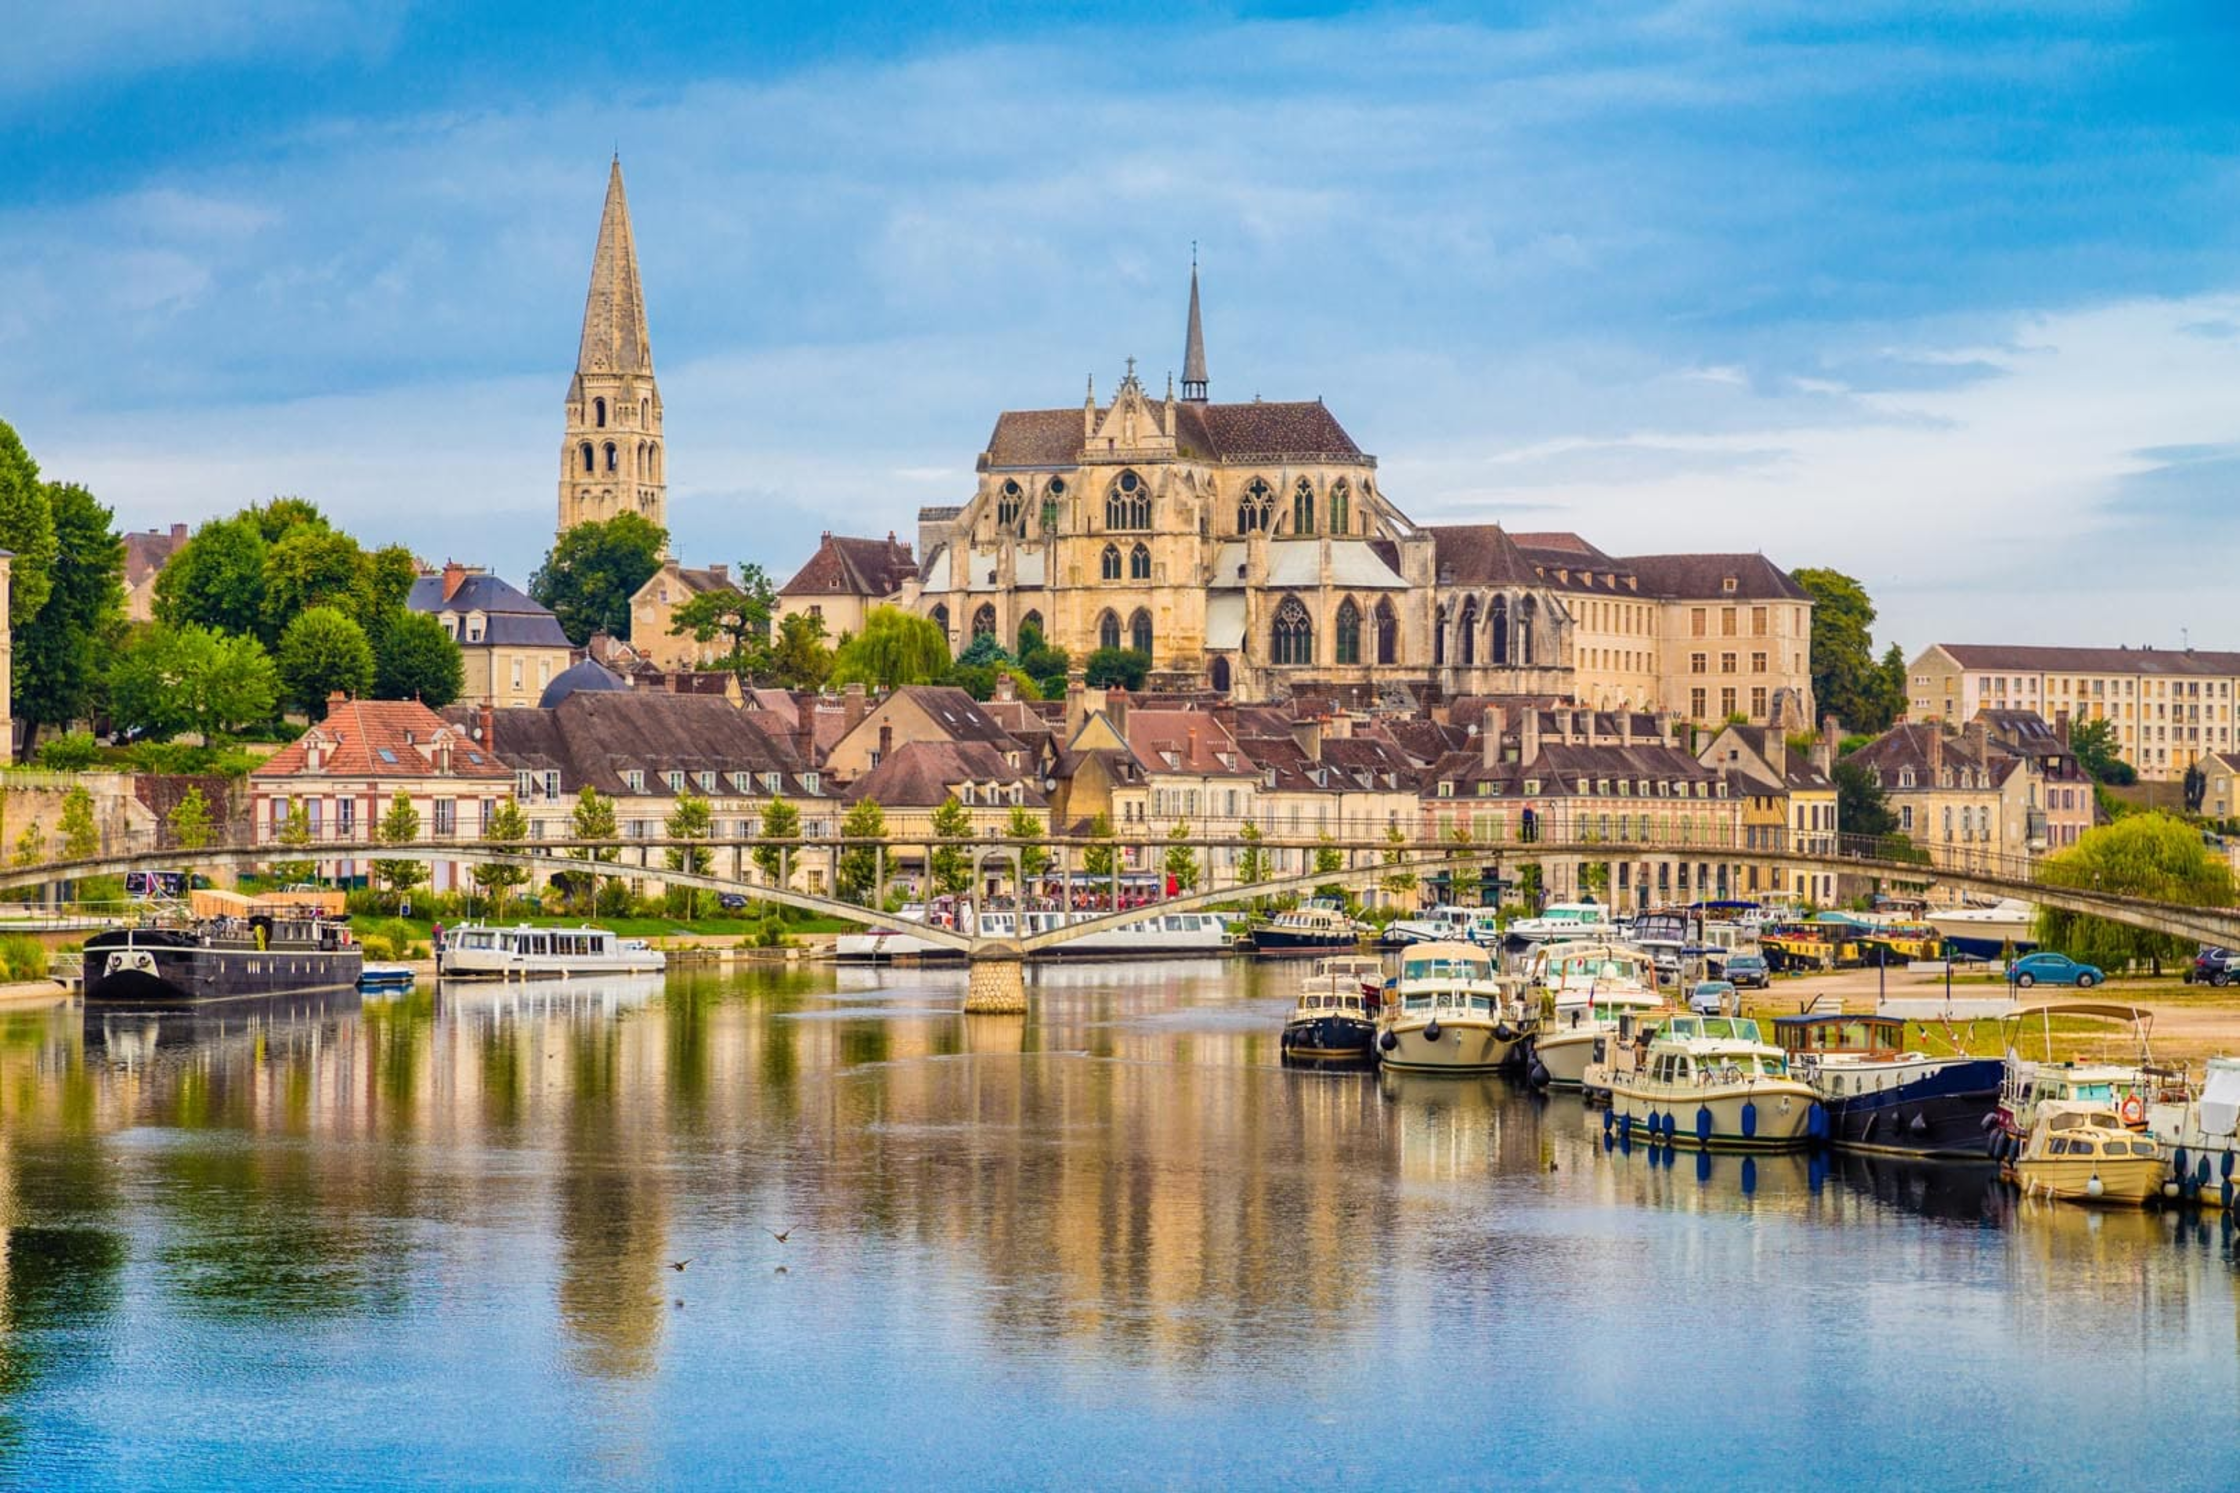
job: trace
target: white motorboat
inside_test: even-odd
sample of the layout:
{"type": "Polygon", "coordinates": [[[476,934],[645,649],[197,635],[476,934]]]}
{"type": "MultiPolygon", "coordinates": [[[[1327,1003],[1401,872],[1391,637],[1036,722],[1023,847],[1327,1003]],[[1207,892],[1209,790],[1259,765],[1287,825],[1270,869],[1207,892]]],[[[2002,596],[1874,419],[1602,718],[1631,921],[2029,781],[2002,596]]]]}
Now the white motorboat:
{"type": "Polygon", "coordinates": [[[665,968],[665,956],[642,939],[622,938],[609,930],[594,927],[548,928],[523,925],[508,927],[468,924],[449,930],[437,958],[439,977],[461,979],[547,978],[586,975],[660,972],[665,968]]]}
{"type": "Polygon", "coordinates": [[[2169,1099],[2148,1106],[2148,1129],[2171,1153],[2171,1182],[2183,1197],[2231,1210],[2240,1196],[2240,1113],[2240,1057],[2210,1057],[2201,1089],[2183,1100],[2169,1099]]]}
{"type": "Polygon", "coordinates": [[[1386,926],[1385,937],[1389,942],[1406,943],[1452,941],[1491,945],[1499,941],[1501,934],[1497,909],[1443,904],[1430,909],[1417,918],[1397,920],[1386,926]]]}
{"type": "Polygon", "coordinates": [[[1377,1046],[1381,1062],[1391,1068],[1470,1074],[1492,1072],[1509,1062],[1532,1030],[1532,1020],[1515,993],[1516,981],[1497,978],[1490,952],[1466,942],[1413,944],[1401,952],[1399,976],[1389,984],[1379,1011],[1377,1046]]]}
{"type": "Polygon", "coordinates": [[[1533,1040],[1534,1063],[1529,1072],[1533,1081],[1561,1088],[1581,1087],[1598,1037],[1616,1033],[1622,1016],[1641,1016],[1665,1004],[1654,987],[1654,968],[1645,952],[1626,944],[1589,940],[1537,945],[1525,966],[1528,988],[1541,1014],[1533,1040]]]}
{"type": "Polygon", "coordinates": [[[1824,1134],[1825,1118],[1813,1089],[1790,1073],[1786,1052],[1762,1040],[1756,1021],[1739,1017],[1687,1015],[1668,1018],[1642,1043],[1616,1047],[1609,1082],[1611,1108],[1605,1122],[1626,1136],[1639,1136],[1653,1144],[1778,1149],[1802,1147],[1824,1134]]]}
{"type": "MultiPolygon", "coordinates": [[[[1163,912],[1150,907],[1128,922],[1071,939],[1042,951],[1042,956],[1113,958],[1200,956],[1230,949],[1233,937],[1223,916],[1213,912],[1163,912]]],[[[841,935],[835,941],[835,957],[844,962],[882,962],[900,958],[930,959],[963,958],[962,952],[912,931],[911,923],[924,921],[922,909],[914,919],[907,908],[894,924],[841,935]]],[[[1068,926],[1069,916],[1061,910],[987,909],[970,918],[980,937],[1010,939],[1031,937],[1068,926]]],[[[1069,922],[1079,923],[1108,916],[1103,912],[1076,910],[1069,922]]]]}
{"type": "Polygon", "coordinates": [[[1990,906],[1965,906],[1929,913],[1924,920],[1958,952],[1982,958],[1999,958],[2007,950],[2026,951],[2035,947],[2035,925],[2037,910],[2034,905],[2010,897],[1990,906]]]}
{"type": "Polygon", "coordinates": [[[1607,939],[1615,936],[1616,931],[1606,906],[1589,899],[1583,902],[1550,904],[1538,917],[1515,920],[1505,931],[1509,938],[1530,943],[1556,939],[1607,939]]]}

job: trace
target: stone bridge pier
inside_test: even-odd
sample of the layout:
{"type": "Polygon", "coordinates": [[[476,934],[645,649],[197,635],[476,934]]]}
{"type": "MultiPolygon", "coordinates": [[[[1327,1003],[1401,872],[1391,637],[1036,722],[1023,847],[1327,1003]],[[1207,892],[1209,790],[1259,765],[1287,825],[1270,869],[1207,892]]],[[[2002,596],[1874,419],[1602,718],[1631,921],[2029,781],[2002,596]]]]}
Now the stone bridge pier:
{"type": "Polygon", "coordinates": [[[975,947],[969,956],[967,989],[963,1010],[969,1014],[1024,1014],[1027,1009],[1024,974],[1025,964],[1023,952],[1017,945],[975,947]]]}

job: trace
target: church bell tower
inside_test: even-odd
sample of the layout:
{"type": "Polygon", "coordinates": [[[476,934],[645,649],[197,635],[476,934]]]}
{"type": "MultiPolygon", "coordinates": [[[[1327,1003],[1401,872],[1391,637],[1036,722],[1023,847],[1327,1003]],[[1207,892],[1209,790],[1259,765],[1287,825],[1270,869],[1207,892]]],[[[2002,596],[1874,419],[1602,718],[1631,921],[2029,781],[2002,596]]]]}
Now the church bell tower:
{"type": "Polygon", "coordinates": [[[612,164],[585,307],[578,365],[567,396],[557,523],[561,533],[576,525],[633,511],[666,529],[666,478],[661,403],[653,369],[642,288],[618,156],[612,164]]]}

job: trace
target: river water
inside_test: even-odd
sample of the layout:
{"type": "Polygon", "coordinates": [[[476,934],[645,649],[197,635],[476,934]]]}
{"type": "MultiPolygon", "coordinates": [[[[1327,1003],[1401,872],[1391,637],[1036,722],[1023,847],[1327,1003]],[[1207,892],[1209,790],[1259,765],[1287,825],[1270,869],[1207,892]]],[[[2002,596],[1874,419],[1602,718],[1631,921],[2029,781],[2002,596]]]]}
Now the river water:
{"type": "Polygon", "coordinates": [[[0,1481],[45,1489],[254,1486],[1375,1487],[2233,1487],[2240,1477],[2240,1356],[2233,1233],[2220,1221],[2020,1203],[1977,1168],[1612,1152],[1579,1104],[1484,1081],[1285,1071],[1275,1040],[1297,971],[1212,960],[1043,970],[1027,1018],[961,1017],[961,973],[814,969],[687,973],[637,984],[459,990],[227,1018],[114,1018],[68,1008],[0,1017],[0,1481]]]}

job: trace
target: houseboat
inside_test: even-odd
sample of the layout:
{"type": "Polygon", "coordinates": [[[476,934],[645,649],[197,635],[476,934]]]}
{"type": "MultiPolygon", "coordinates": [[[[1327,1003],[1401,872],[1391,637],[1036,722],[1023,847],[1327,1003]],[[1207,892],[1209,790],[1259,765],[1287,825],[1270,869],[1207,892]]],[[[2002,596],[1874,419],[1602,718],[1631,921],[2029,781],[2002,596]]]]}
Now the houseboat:
{"type": "Polygon", "coordinates": [[[1614,987],[1558,999],[1551,1018],[1543,1001],[1542,1018],[1532,1037],[1528,1073],[1533,1082],[1553,1088],[1578,1090],[1585,1086],[1586,1073],[1599,1047],[1616,1035],[1627,1022],[1643,1022],[1662,1007],[1661,997],[1639,988],[1614,987]]]}
{"type": "Polygon", "coordinates": [[[2066,1000],[2018,1009],[2002,1018],[2002,1046],[2007,1053],[1995,1117],[1996,1153],[2011,1164],[2035,1126],[2038,1107],[2047,1102],[2094,1104],[2116,1112],[2125,1126],[2145,1130],[2149,1108],[2158,1103],[2182,1103],[2187,1097],[2182,1074],[2155,1065],[2149,1043],[2153,1013],[2127,1005],[2066,1000]],[[2097,1022],[2109,1033],[2107,1042],[2120,1048],[2101,1061],[2052,1060],[2054,1020],[2097,1022]],[[2022,1057],[2023,1046],[2034,1032],[2045,1057],[2035,1060],[2022,1057]]]}
{"type": "Polygon", "coordinates": [[[1491,953],[1470,943],[1419,943],[1401,951],[1399,975],[1388,984],[1378,1014],[1377,1054],[1387,1068],[1481,1075],[1513,1062],[1534,1024],[1515,993],[1515,981],[1504,982],[1495,973],[1491,953]]]}
{"type": "MultiPolygon", "coordinates": [[[[1125,923],[1078,936],[1040,951],[1037,956],[1110,958],[1202,956],[1221,953],[1232,947],[1233,937],[1223,916],[1213,912],[1161,912],[1152,907],[1125,923]]],[[[833,955],[842,962],[875,963],[903,959],[963,959],[963,952],[917,934],[910,925],[924,922],[925,912],[921,907],[914,918],[908,909],[891,924],[837,936],[833,955]]],[[[959,919],[983,937],[1010,940],[1030,937],[1110,915],[1101,911],[1026,910],[990,908],[974,914],[968,907],[959,919]]]]}
{"type": "Polygon", "coordinates": [[[1828,1141],[1836,1148],[1933,1157],[1983,1157],[1997,1107],[2006,1065],[1999,1059],[1933,1055],[1905,1049],[1903,1019],[1848,1014],[1799,1014],[1772,1018],[1775,1041],[1789,1056],[1792,1072],[1813,1088],[1828,1119],[1828,1141]]]}
{"type": "Polygon", "coordinates": [[[1612,1055],[1609,1088],[1611,1109],[1604,1122],[1626,1137],[1639,1136],[1652,1143],[1687,1146],[1782,1149],[1807,1146],[1824,1134],[1825,1118],[1813,1089],[1790,1072],[1786,1053],[1762,1040],[1756,1021],[1735,1016],[1671,1016],[1638,1039],[1630,1051],[1620,1045],[1612,1055]]]}
{"type": "Polygon", "coordinates": [[[90,1004],[125,1003],[154,1008],[354,989],[363,967],[363,953],[345,922],[328,919],[322,911],[251,905],[240,914],[200,918],[176,924],[156,923],[98,933],[87,939],[83,951],[83,997],[90,1004]]]}
{"type": "Polygon", "coordinates": [[[519,979],[659,972],[665,967],[665,956],[642,940],[621,938],[609,930],[586,926],[572,928],[508,927],[466,924],[449,931],[437,956],[438,976],[449,979],[519,979]]]}
{"type": "Polygon", "coordinates": [[[1266,921],[1252,925],[1249,931],[1255,953],[1273,956],[1289,956],[1352,948],[1358,945],[1364,929],[1333,900],[1316,898],[1301,906],[1278,913],[1266,921]]]}
{"type": "Polygon", "coordinates": [[[1368,957],[1346,956],[1317,960],[1314,973],[1304,982],[1281,1036],[1281,1051],[1285,1060],[1322,1063],[1374,1061],[1376,1024],[1370,1009],[1368,993],[1382,977],[1382,962],[1368,957]]]}

